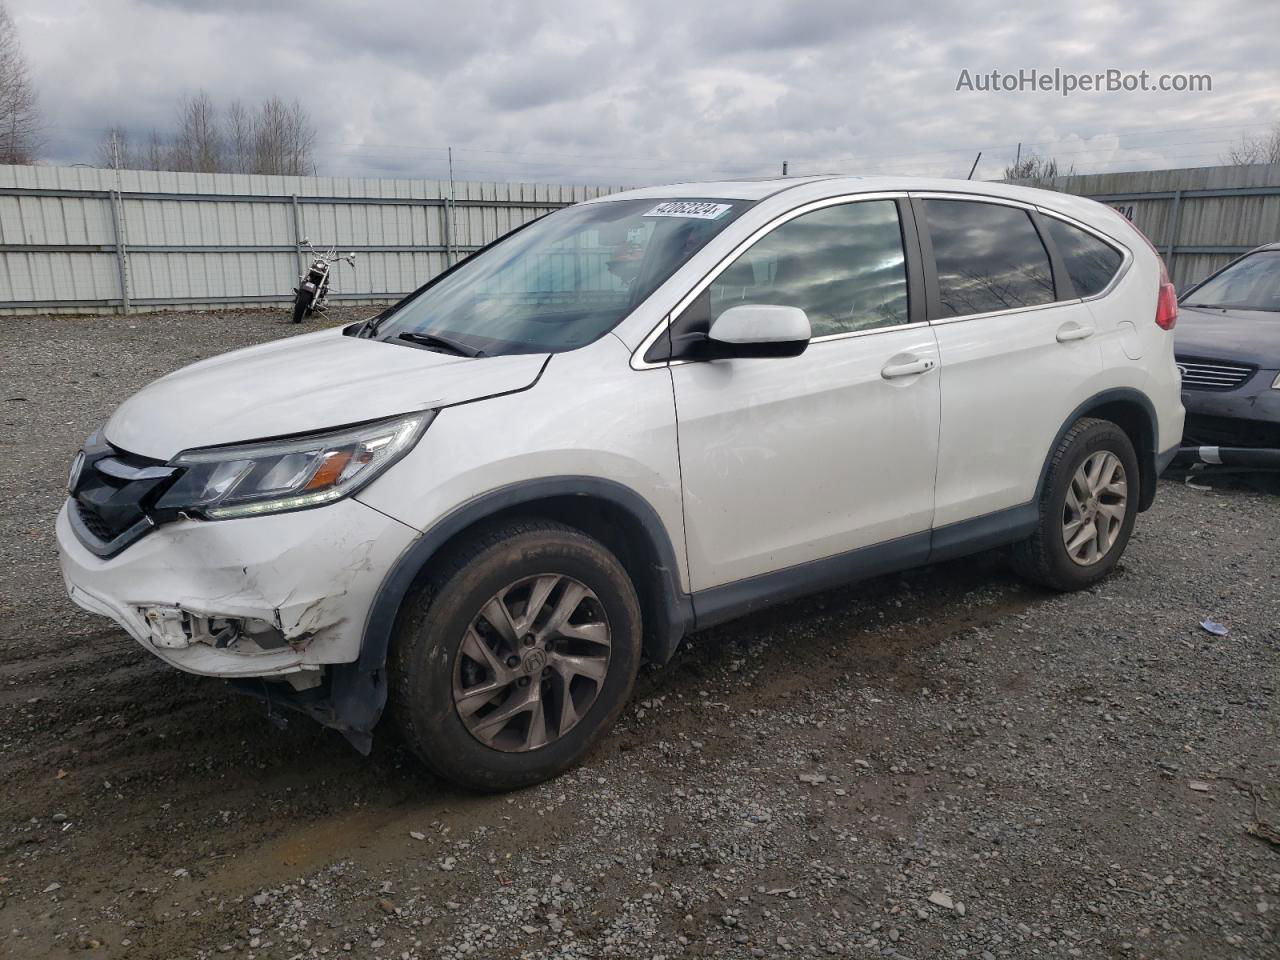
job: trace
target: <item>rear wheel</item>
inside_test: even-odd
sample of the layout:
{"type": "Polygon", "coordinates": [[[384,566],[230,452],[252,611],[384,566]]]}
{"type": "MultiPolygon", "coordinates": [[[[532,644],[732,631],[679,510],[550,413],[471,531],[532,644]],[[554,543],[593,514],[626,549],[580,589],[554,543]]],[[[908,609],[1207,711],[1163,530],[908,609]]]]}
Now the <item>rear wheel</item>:
{"type": "Polygon", "coordinates": [[[640,657],[641,623],[637,595],[623,567],[605,547],[575,529],[549,521],[529,520],[495,527],[463,549],[411,599],[393,640],[389,667],[393,716],[410,746],[435,773],[469,788],[490,791],[512,789],[554,777],[579,761],[614,721],[632,691],[640,657]]]}
{"type": "Polygon", "coordinates": [[[1122,556],[1132,531],[1138,510],[1139,470],[1136,456],[1127,434],[1113,422],[1085,417],[1074,424],[1055,450],[1039,502],[1039,524],[1036,533],[1013,548],[1013,565],[1020,575],[1054,589],[1065,591],[1086,587],[1108,575],[1122,556]]]}

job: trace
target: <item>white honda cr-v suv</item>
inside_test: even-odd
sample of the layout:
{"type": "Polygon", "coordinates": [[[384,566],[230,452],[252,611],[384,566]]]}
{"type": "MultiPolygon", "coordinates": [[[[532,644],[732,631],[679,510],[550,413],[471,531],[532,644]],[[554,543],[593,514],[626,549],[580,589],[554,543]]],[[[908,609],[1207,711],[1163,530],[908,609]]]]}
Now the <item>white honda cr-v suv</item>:
{"type": "Polygon", "coordinates": [[[1086,199],[1011,186],[947,181],[818,177],[682,185],[623,192],[560,210],[506,235],[367,322],[228,353],[161,378],[123,404],[76,458],[57,531],[71,599],[114,620],[165,662],[308,713],[365,748],[387,704],[409,744],[437,773],[478,789],[504,789],[548,778],[579,760],[624,706],[642,658],[665,663],[685,634],[788,598],[881,573],[1005,545],[1025,576],[1063,591],[1095,583],[1115,566],[1184,425],[1172,343],[1177,304],[1159,256],[1121,215],[1086,199]]]}

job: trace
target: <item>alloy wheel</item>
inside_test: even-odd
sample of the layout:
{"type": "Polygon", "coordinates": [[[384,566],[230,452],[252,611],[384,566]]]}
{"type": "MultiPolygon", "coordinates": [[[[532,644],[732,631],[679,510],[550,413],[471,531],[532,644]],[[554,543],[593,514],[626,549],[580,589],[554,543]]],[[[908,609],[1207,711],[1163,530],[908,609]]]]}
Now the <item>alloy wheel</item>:
{"type": "Polygon", "coordinates": [[[1119,536],[1127,510],[1127,477],[1122,462],[1113,452],[1102,450],[1088,456],[1074,474],[1067,491],[1063,514],[1062,535],[1068,556],[1078,565],[1089,566],[1099,562],[1109,553],[1119,536]]]}
{"type": "Polygon", "coordinates": [[[611,651],[610,630],[604,609],[595,593],[574,578],[546,573],[516,581],[494,595],[473,618],[462,638],[454,666],[453,699],[459,718],[475,738],[489,747],[507,752],[525,752],[543,747],[562,737],[578,723],[594,703],[607,676],[611,651]]]}

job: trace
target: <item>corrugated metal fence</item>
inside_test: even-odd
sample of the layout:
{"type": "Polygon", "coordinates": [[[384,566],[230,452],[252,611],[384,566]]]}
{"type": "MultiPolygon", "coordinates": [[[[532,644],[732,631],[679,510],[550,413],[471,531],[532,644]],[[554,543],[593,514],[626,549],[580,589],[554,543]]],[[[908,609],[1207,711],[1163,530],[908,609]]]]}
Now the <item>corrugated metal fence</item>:
{"type": "MultiPolygon", "coordinates": [[[[517,226],[558,207],[614,191],[620,187],[458,182],[451,198],[448,181],[279,177],[42,167],[0,166],[0,313],[133,310],[287,302],[304,261],[300,240],[358,253],[356,268],[336,264],[334,300],[393,301],[444,269],[452,261],[517,226]]],[[[1063,177],[1046,186],[1104,201],[1128,215],[1163,251],[1180,290],[1253,246],[1280,239],[1280,165],[1201,168],[1063,177]]]]}
{"type": "Polygon", "coordinates": [[[1221,267],[1235,257],[1259,245],[1280,240],[1280,164],[1192,168],[1061,177],[1044,186],[1104,202],[1126,215],[1151,239],[1164,256],[1177,290],[1183,290],[1221,267]]]}
{"type": "Polygon", "coordinates": [[[358,253],[355,268],[336,264],[333,299],[373,302],[396,300],[460,257],[521,224],[557,208],[622,188],[601,186],[457,182],[451,193],[448,181],[281,177],[44,167],[0,166],[0,313],[91,312],[287,302],[304,262],[301,240],[358,253]]]}

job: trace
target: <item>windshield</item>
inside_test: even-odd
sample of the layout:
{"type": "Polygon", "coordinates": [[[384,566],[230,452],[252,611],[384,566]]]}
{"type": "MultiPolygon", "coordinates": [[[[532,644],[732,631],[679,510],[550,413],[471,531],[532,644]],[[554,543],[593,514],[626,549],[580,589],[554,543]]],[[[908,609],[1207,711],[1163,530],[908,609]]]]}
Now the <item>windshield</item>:
{"type": "Polygon", "coordinates": [[[590,343],[615,327],[625,316],[750,204],[742,201],[708,200],[663,200],[650,198],[581,204],[552,213],[477,254],[453,272],[401,303],[377,325],[376,338],[472,356],[569,350],[590,343]]]}
{"type": "Polygon", "coordinates": [[[1280,312],[1280,250],[1270,250],[1248,255],[1189,293],[1183,304],[1189,307],[1202,306],[1280,312]]]}

